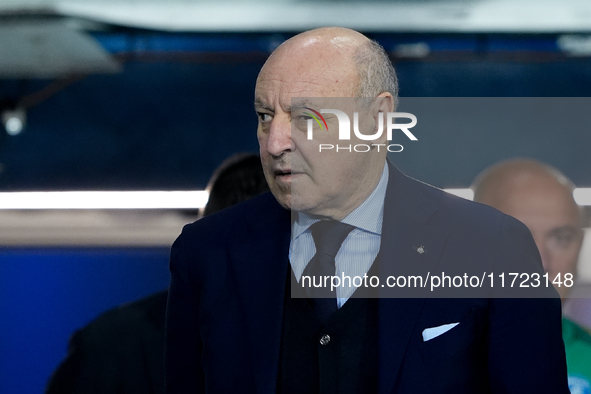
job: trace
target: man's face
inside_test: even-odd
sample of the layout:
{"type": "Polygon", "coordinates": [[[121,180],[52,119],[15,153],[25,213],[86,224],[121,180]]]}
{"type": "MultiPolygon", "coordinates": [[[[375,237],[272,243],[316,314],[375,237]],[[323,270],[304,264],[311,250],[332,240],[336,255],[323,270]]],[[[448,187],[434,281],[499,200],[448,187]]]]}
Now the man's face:
{"type": "MultiPolygon", "coordinates": [[[[338,123],[336,117],[329,114],[324,115],[329,131],[322,130],[315,124],[313,140],[307,140],[307,120],[311,118],[303,107],[313,108],[317,111],[338,105],[332,97],[351,97],[358,81],[357,73],[352,63],[344,61],[335,62],[330,59],[330,49],[321,56],[311,50],[309,56],[289,58],[290,54],[282,54],[269,60],[259,75],[255,91],[255,106],[259,119],[257,135],[259,140],[262,165],[271,190],[281,205],[292,210],[340,220],[362,202],[367,196],[367,189],[375,179],[374,170],[379,164],[375,152],[359,153],[342,150],[319,151],[319,144],[338,144],[338,123]]],[[[353,138],[348,141],[340,141],[340,145],[352,145],[369,142],[353,138]]],[[[362,127],[374,127],[370,116],[361,120],[362,127]]]]}
{"type": "MultiPolygon", "coordinates": [[[[562,281],[565,274],[569,273],[575,275],[577,262],[583,238],[583,234],[580,225],[580,218],[578,208],[574,203],[569,191],[563,186],[552,180],[541,181],[530,187],[523,187],[510,193],[503,203],[497,208],[523,222],[531,232],[541,255],[543,265],[551,282],[560,272],[562,281]]],[[[569,288],[564,286],[555,286],[562,299],[566,298],[569,288]]]]}

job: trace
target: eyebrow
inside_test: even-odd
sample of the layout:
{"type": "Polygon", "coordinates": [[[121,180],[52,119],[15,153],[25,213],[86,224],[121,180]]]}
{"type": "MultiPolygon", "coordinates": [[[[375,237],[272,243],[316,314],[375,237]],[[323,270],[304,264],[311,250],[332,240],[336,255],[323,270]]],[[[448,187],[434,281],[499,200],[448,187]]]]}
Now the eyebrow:
{"type": "Polygon", "coordinates": [[[298,110],[303,108],[307,106],[311,106],[309,100],[304,99],[300,99],[302,100],[292,101],[292,104],[288,107],[288,111],[298,110]]]}
{"type": "MultiPolygon", "coordinates": [[[[291,104],[291,105],[287,107],[286,111],[288,112],[292,112],[294,110],[298,110],[307,106],[311,106],[309,100],[303,99],[295,101],[291,104]]],[[[265,109],[270,111],[274,111],[274,110],[270,105],[266,104],[263,100],[259,98],[255,98],[254,102],[254,106],[255,110],[258,109],[265,109]]]]}
{"type": "Polygon", "coordinates": [[[582,229],[574,225],[568,224],[567,225],[559,226],[553,228],[548,231],[548,233],[552,233],[566,230],[571,231],[578,231],[582,229]]]}
{"type": "Polygon", "coordinates": [[[255,110],[258,109],[265,109],[271,111],[273,111],[273,109],[267,104],[262,101],[263,100],[257,97],[254,101],[254,106],[255,110]]]}

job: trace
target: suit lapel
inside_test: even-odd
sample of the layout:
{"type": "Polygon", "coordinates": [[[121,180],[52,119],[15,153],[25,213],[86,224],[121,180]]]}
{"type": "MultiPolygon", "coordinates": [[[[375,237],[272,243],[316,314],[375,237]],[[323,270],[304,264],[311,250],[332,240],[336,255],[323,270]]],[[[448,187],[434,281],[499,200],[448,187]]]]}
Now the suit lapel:
{"type": "MultiPolygon", "coordinates": [[[[438,208],[423,191],[424,186],[401,173],[388,161],[390,176],[385,201],[383,227],[378,270],[382,281],[390,275],[394,276],[420,274],[435,270],[448,235],[439,228],[429,223],[438,208]]],[[[424,298],[397,298],[379,297],[378,336],[379,393],[390,393],[393,388],[410,340],[425,300],[424,298]]]]}
{"type": "Polygon", "coordinates": [[[283,303],[284,299],[286,279],[289,266],[288,254],[291,230],[290,212],[282,208],[269,192],[267,200],[249,213],[247,219],[248,233],[244,234],[245,239],[239,242],[240,248],[233,248],[231,252],[232,268],[236,282],[247,330],[249,350],[257,393],[275,392],[281,338],[283,303]]]}

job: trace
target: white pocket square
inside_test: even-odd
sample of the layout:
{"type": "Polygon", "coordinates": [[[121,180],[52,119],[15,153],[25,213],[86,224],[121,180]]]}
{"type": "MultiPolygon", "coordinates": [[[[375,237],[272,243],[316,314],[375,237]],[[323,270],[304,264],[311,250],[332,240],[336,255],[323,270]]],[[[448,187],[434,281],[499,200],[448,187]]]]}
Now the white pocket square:
{"type": "Polygon", "coordinates": [[[453,323],[445,324],[440,326],[424,329],[422,333],[423,341],[426,342],[441,335],[450,330],[459,324],[459,322],[455,322],[457,323],[453,323]]]}

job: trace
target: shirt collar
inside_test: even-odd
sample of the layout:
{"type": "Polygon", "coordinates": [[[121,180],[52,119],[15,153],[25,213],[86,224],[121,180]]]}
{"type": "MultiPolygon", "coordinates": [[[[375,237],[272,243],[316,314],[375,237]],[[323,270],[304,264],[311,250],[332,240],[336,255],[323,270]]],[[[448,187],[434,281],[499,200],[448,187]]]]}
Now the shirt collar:
{"type": "MultiPolygon", "coordinates": [[[[381,235],[382,228],[384,203],[389,174],[388,167],[385,162],[381,177],[376,187],[367,199],[358,207],[343,219],[341,222],[352,225],[362,230],[376,234],[381,235]]],[[[292,227],[292,239],[295,239],[307,230],[311,225],[319,220],[308,215],[302,212],[297,212],[296,218],[292,227]]]]}

